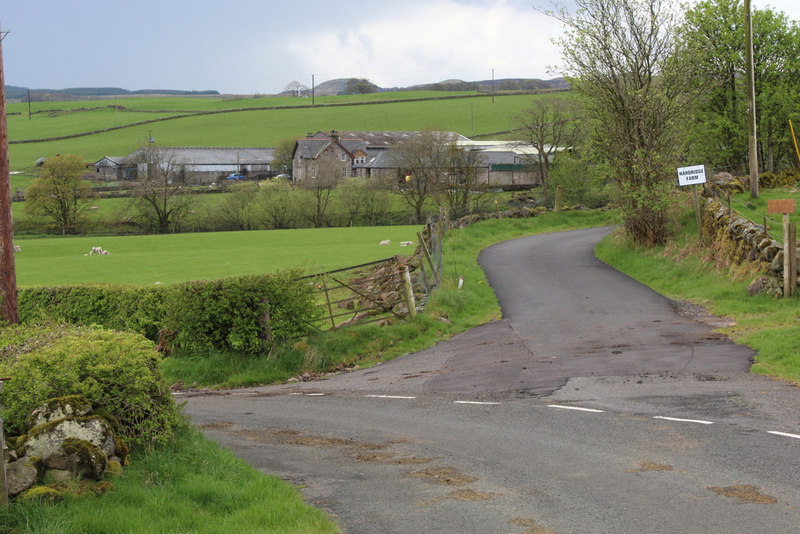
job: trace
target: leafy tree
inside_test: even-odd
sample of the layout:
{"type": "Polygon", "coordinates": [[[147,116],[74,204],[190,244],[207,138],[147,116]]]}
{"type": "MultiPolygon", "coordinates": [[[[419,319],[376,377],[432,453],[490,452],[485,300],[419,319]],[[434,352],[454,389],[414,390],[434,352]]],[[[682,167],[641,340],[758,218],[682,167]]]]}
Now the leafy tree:
{"type": "Polygon", "coordinates": [[[139,150],[135,159],[137,166],[137,185],[132,202],[140,219],[149,230],[159,233],[166,233],[173,229],[179,231],[182,218],[190,211],[191,205],[190,197],[184,193],[184,185],[190,178],[184,162],[178,161],[172,153],[155,145],[148,145],[139,150]]]}
{"type": "Polygon", "coordinates": [[[347,94],[361,94],[374,93],[378,91],[379,87],[367,79],[361,78],[352,78],[347,81],[345,92],[347,94]]]}
{"type": "MultiPolygon", "coordinates": [[[[741,171],[747,160],[745,58],[744,9],[740,0],[704,0],[686,12],[686,21],[681,30],[681,37],[700,71],[697,83],[706,89],[692,129],[692,156],[709,162],[716,167],[727,168],[734,172],[741,171]]],[[[776,165],[792,162],[792,146],[787,126],[788,118],[800,111],[800,27],[783,14],[768,9],[752,9],[754,49],[754,70],[759,151],[764,157],[759,158],[759,165],[772,171],[776,165]]]]}
{"type": "Polygon", "coordinates": [[[293,156],[296,140],[292,138],[287,138],[281,140],[275,149],[271,163],[271,168],[281,174],[285,174],[292,175],[293,161],[293,156]]]}
{"type": "Polygon", "coordinates": [[[87,210],[91,199],[95,197],[89,184],[80,178],[86,169],[79,155],[65,154],[47,158],[43,164],[40,176],[26,191],[25,212],[32,215],[44,215],[53,219],[60,230],[62,234],[74,233],[87,210]]]}
{"type": "Polygon", "coordinates": [[[669,235],[668,212],[678,159],[683,151],[682,127],[693,104],[691,85],[694,79],[694,63],[681,55],[675,39],[678,15],[674,5],[667,0],[575,0],[577,10],[572,15],[562,4],[554,14],[564,24],[565,34],[560,40],[567,72],[572,82],[585,99],[587,115],[592,125],[591,143],[604,164],[606,175],[614,187],[626,231],[636,243],[649,245],[664,243],[669,235]]]}
{"type": "Polygon", "coordinates": [[[236,230],[251,230],[256,228],[259,214],[258,209],[258,195],[259,187],[258,183],[250,181],[231,184],[228,192],[224,193],[215,208],[219,219],[229,228],[236,230]]]}
{"type": "Polygon", "coordinates": [[[286,229],[295,227],[295,222],[298,215],[297,202],[298,204],[297,193],[294,187],[287,181],[280,179],[273,179],[263,184],[260,189],[261,203],[268,227],[274,229],[286,229]]]}
{"type": "Polygon", "coordinates": [[[528,158],[530,162],[537,164],[541,174],[542,185],[549,183],[550,167],[561,149],[574,146],[578,136],[578,123],[579,109],[574,101],[556,97],[552,98],[534,100],[531,106],[514,116],[512,120],[516,130],[526,144],[533,146],[537,152],[528,158]]]}
{"type": "Polygon", "coordinates": [[[341,211],[346,216],[345,226],[353,226],[362,222],[367,225],[372,226],[376,225],[385,218],[385,214],[388,210],[390,204],[389,193],[384,184],[376,180],[359,177],[347,177],[340,182],[336,190],[338,203],[341,207],[341,211]]]}

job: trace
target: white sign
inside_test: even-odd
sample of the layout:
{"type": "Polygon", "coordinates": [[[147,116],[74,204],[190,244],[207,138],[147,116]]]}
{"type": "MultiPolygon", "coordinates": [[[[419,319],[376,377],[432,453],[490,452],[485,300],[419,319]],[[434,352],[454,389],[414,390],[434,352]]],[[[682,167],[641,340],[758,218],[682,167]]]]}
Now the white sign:
{"type": "Polygon", "coordinates": [[[705,167],[703,164],[694,166],[678,168],[678,175],[679,185],[682,186],[693,185],[706,183],[705,167]]]}

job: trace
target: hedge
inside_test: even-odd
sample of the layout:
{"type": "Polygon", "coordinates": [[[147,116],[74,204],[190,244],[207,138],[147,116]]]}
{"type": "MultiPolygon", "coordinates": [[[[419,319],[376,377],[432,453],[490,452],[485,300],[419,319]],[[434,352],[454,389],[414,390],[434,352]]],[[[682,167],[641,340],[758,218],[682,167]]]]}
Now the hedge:
{"type": "Polygon", "coordinates": [[[154,350],[152,342],[135,333],[110,331],[97,327],[49,324],[3,326],[0,330],[0,375],[13,378],[3,386],[0,402],[4,407],[3,419],[9,433],[20,433],[24,430],[25,420],[34,408],[51,398],[81,394],[96,408],[105,409],[119,421],[124,436],[133,444],[164,443],[170,439],[174,430],[183,420],[166,384],[157,370],[161,356],[154,350]]]}
{"type": "Polygon", "coordinates": [[[300,272],[295,269],[274,274],[237,277],[218,280],[189,282],[167,286],[139,287],[108,285],[95,285],[40,287],[19,289],[19,319],[24,323],[51,321],[82,325],[100,325],[107,328],[140,333],[167,351],[178,349],[205,350],[230,350],[259,353],[268,351],[275,342],[300,337],[308,333],[319,311],[314,295],[315,288],[306,281],[299,280],[300,272]]]}

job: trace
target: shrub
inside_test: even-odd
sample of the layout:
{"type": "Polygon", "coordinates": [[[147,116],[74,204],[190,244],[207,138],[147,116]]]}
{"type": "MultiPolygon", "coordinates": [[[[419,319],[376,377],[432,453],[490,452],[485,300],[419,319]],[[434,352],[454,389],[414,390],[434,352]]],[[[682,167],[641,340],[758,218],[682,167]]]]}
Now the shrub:
{"type": "Polygon", "coordinates": [[[774,188],[791,187],[795,185],[800,178],[800,170],[796,169],[789,169],[775,172],[764,172],[759,175],[759,185],[764,188],[774,188]]]}
{"type": "Polygon", "coordinates": [[[167,342],[171,348],[233,350],[254,353],[268,351],[274,342],[299,337],[308,332],[317,312],[313,287],[299,278],[300,270],[290,270],[270,275],[246,276],[210,281],[197,281],[173,285],[142,288],[123,286],[74,286],[27,288],[19,291],[19,312],[22,323],[53,321],[84,325],[98,324],[107,328],[139,333],[156,342],[167,342]]]}
{"type": "Polygon", "coordinates": [[[96,327],[82,327],[54,324],[45,326],[37,325],[14,325],[0,329],[0,375],[12,377],[0,395],[0,401],[6,407],[3,418],[11,433],[22,432],[25,419],[34,408],[50,398],[80,394],[95,406],[105,408],[118,419],[124,436],[133,444],[164,443],[170,438],[181,417],[166,385],[158,371],[159,355],[153,348],[153,344],[141,335],[107,330],[96,327]]]}

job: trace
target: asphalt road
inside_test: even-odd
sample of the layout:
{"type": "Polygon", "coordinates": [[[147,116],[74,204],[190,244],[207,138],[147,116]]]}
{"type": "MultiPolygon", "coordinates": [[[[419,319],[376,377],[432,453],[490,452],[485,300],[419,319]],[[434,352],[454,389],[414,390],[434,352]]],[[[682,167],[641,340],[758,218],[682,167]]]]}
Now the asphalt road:
{"type": "Polygon", "coordinates": [[[309,501],[331,512],[346,533],[505,533],[796,532],[800,521],[800,391],[793,385],[746,374],[753,352],[713,332],[720,320],[677,305],[594,259],[593,246],[608,229],[597,229],[523,238],[486,249],[479,258],[503,308],[503,320],[471,330],[433,348],[376,367],[308,383],[214,393],[184,394],[187,411],[205,433],[260,469],[298,483],[309,501]]]}

